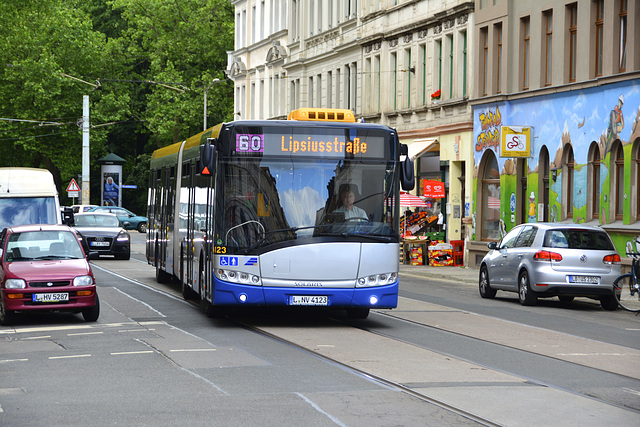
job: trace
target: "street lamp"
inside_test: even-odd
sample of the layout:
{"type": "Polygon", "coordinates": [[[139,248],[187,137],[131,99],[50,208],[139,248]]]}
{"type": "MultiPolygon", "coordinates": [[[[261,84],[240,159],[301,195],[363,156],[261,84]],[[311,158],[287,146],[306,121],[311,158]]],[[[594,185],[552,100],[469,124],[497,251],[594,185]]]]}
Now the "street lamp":
{"type": "Polygon", "coordinates": [[[209,85],[204,91],[204,123],[203,130],[207,130],[207,91],[215,84],[219,83],[221,79],[215,78],[214,78],[212,82],[209,85]]]}

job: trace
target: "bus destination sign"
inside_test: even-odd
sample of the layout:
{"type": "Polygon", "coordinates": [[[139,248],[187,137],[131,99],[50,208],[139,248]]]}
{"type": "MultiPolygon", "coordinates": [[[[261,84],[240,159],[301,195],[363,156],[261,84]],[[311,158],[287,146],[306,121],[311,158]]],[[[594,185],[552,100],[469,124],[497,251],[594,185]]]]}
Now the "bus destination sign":
{"type": "Polygon", "coordinates": [[[313,132],[313,134],[302,134],[298,132],[290,133],[236,134],[236,154],[287,156],[296,157],[303,156],[333,158],[384,158],[384,139],[382,135],[370,135],[365,139],[358,136],[346,139],[344,130],[331,132],[326,130],[323,132],[313,132]]]}

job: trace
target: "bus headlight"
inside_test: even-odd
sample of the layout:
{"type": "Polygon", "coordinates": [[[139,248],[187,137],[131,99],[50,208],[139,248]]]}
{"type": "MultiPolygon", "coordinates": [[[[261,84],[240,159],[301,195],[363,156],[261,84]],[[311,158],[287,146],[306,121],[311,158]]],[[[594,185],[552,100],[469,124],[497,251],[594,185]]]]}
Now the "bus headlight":
{"type": "Polygon", "coordinates": [[[261,280],[259,276],[244,272],[240,272],[219,268],[214,271],[218,279],[234,283],[253,285],[260,286],[261,284],[261,280]]]}
{"type": "Polygon", "coordinates": [[[365,287],[382,286],[392,284],[396,282],[397,278],[397,272],[391,272],[389,273],[385,273],[374,275],[369,275],[365,277],[360,277],[357,279],[356,286],[359,287],[365,287]]]}

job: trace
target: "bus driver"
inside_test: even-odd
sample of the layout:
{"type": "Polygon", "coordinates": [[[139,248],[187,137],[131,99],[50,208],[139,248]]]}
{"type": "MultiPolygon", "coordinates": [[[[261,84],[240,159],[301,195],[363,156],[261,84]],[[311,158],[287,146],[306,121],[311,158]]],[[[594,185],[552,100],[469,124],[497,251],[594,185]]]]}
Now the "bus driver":
{"type": "Polygon", "coordinates": [[[366,211],[354,205],[355,195],[349,184],[341,186],[339,197],[341,202],[341,206],[334,210],[334,213],[344,213],[345,221],[353,218],[360,218],[367,221],[368,217],[366,211]]]}

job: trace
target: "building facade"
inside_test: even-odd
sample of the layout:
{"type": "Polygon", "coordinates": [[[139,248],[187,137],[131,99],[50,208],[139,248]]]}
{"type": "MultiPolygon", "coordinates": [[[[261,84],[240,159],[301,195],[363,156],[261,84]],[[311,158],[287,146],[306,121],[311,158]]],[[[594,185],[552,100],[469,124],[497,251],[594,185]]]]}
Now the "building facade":
{"type": "Polygon", "coordinates": [[[474,124],[473,197],[477,209],[474,214],[469,262],[476,265],[486,252],[486,241],[497,240],[517,223],[542,221],[585,223],[602,226],[612,237],[622,258],[634,238],[640,234],[640,52],[635,42],[640,39],[640,2],[623,0],[523,1],[476,1],[474,61],[477,65],[472,103],[474,124]]]}
{"type": "Polygon", "coordinates": [[[236,47],[229,55],[228,75],[235,83],[236,118],[273,119],[285,118],[288,112],[299,107],[350,108],[359,119],[392,127],[398,131],[401,141],[409,146],[410,157],[415,161],[418,179],[415,194],[424,195],[424,180],[443,181],[446,186],[445,198],[429,200],[431,213],[444,215],[443,223],[436,228],[439,235],[448,240],[462,240],[467,233],[463,218],[470,217],[472,186],[473,135],[472,111],[468,102],[473,87],[473,63],[467,47],[471,45],[474,3],[470,1],[391,0],[236,0],[236,47]]]}
{"type": "Polygon", "coordinates": [[[518,223],[542,221],[586,222],[601,225],[610,233],[623,259],[628,242],[640,233],[640,54],[635,42],[640,39],[640,2],[625,0],[475,0],[232,0],[236,11],[236,47],[229,55],[227,74],[234,81],[236,119],[283,119],[291,110],[302,107],[349,108],[359,119],[394,127],[414,160],[419,181],[414,194],[425,195],[424,181],[438,180],[446,184],[445,198],[431,200],[433,212],[443,213],[444,221],[438,229],[446,240],[466,240],[467,265],[475,266],[487,251],[486,242],[496,240],[518,223]]]}

